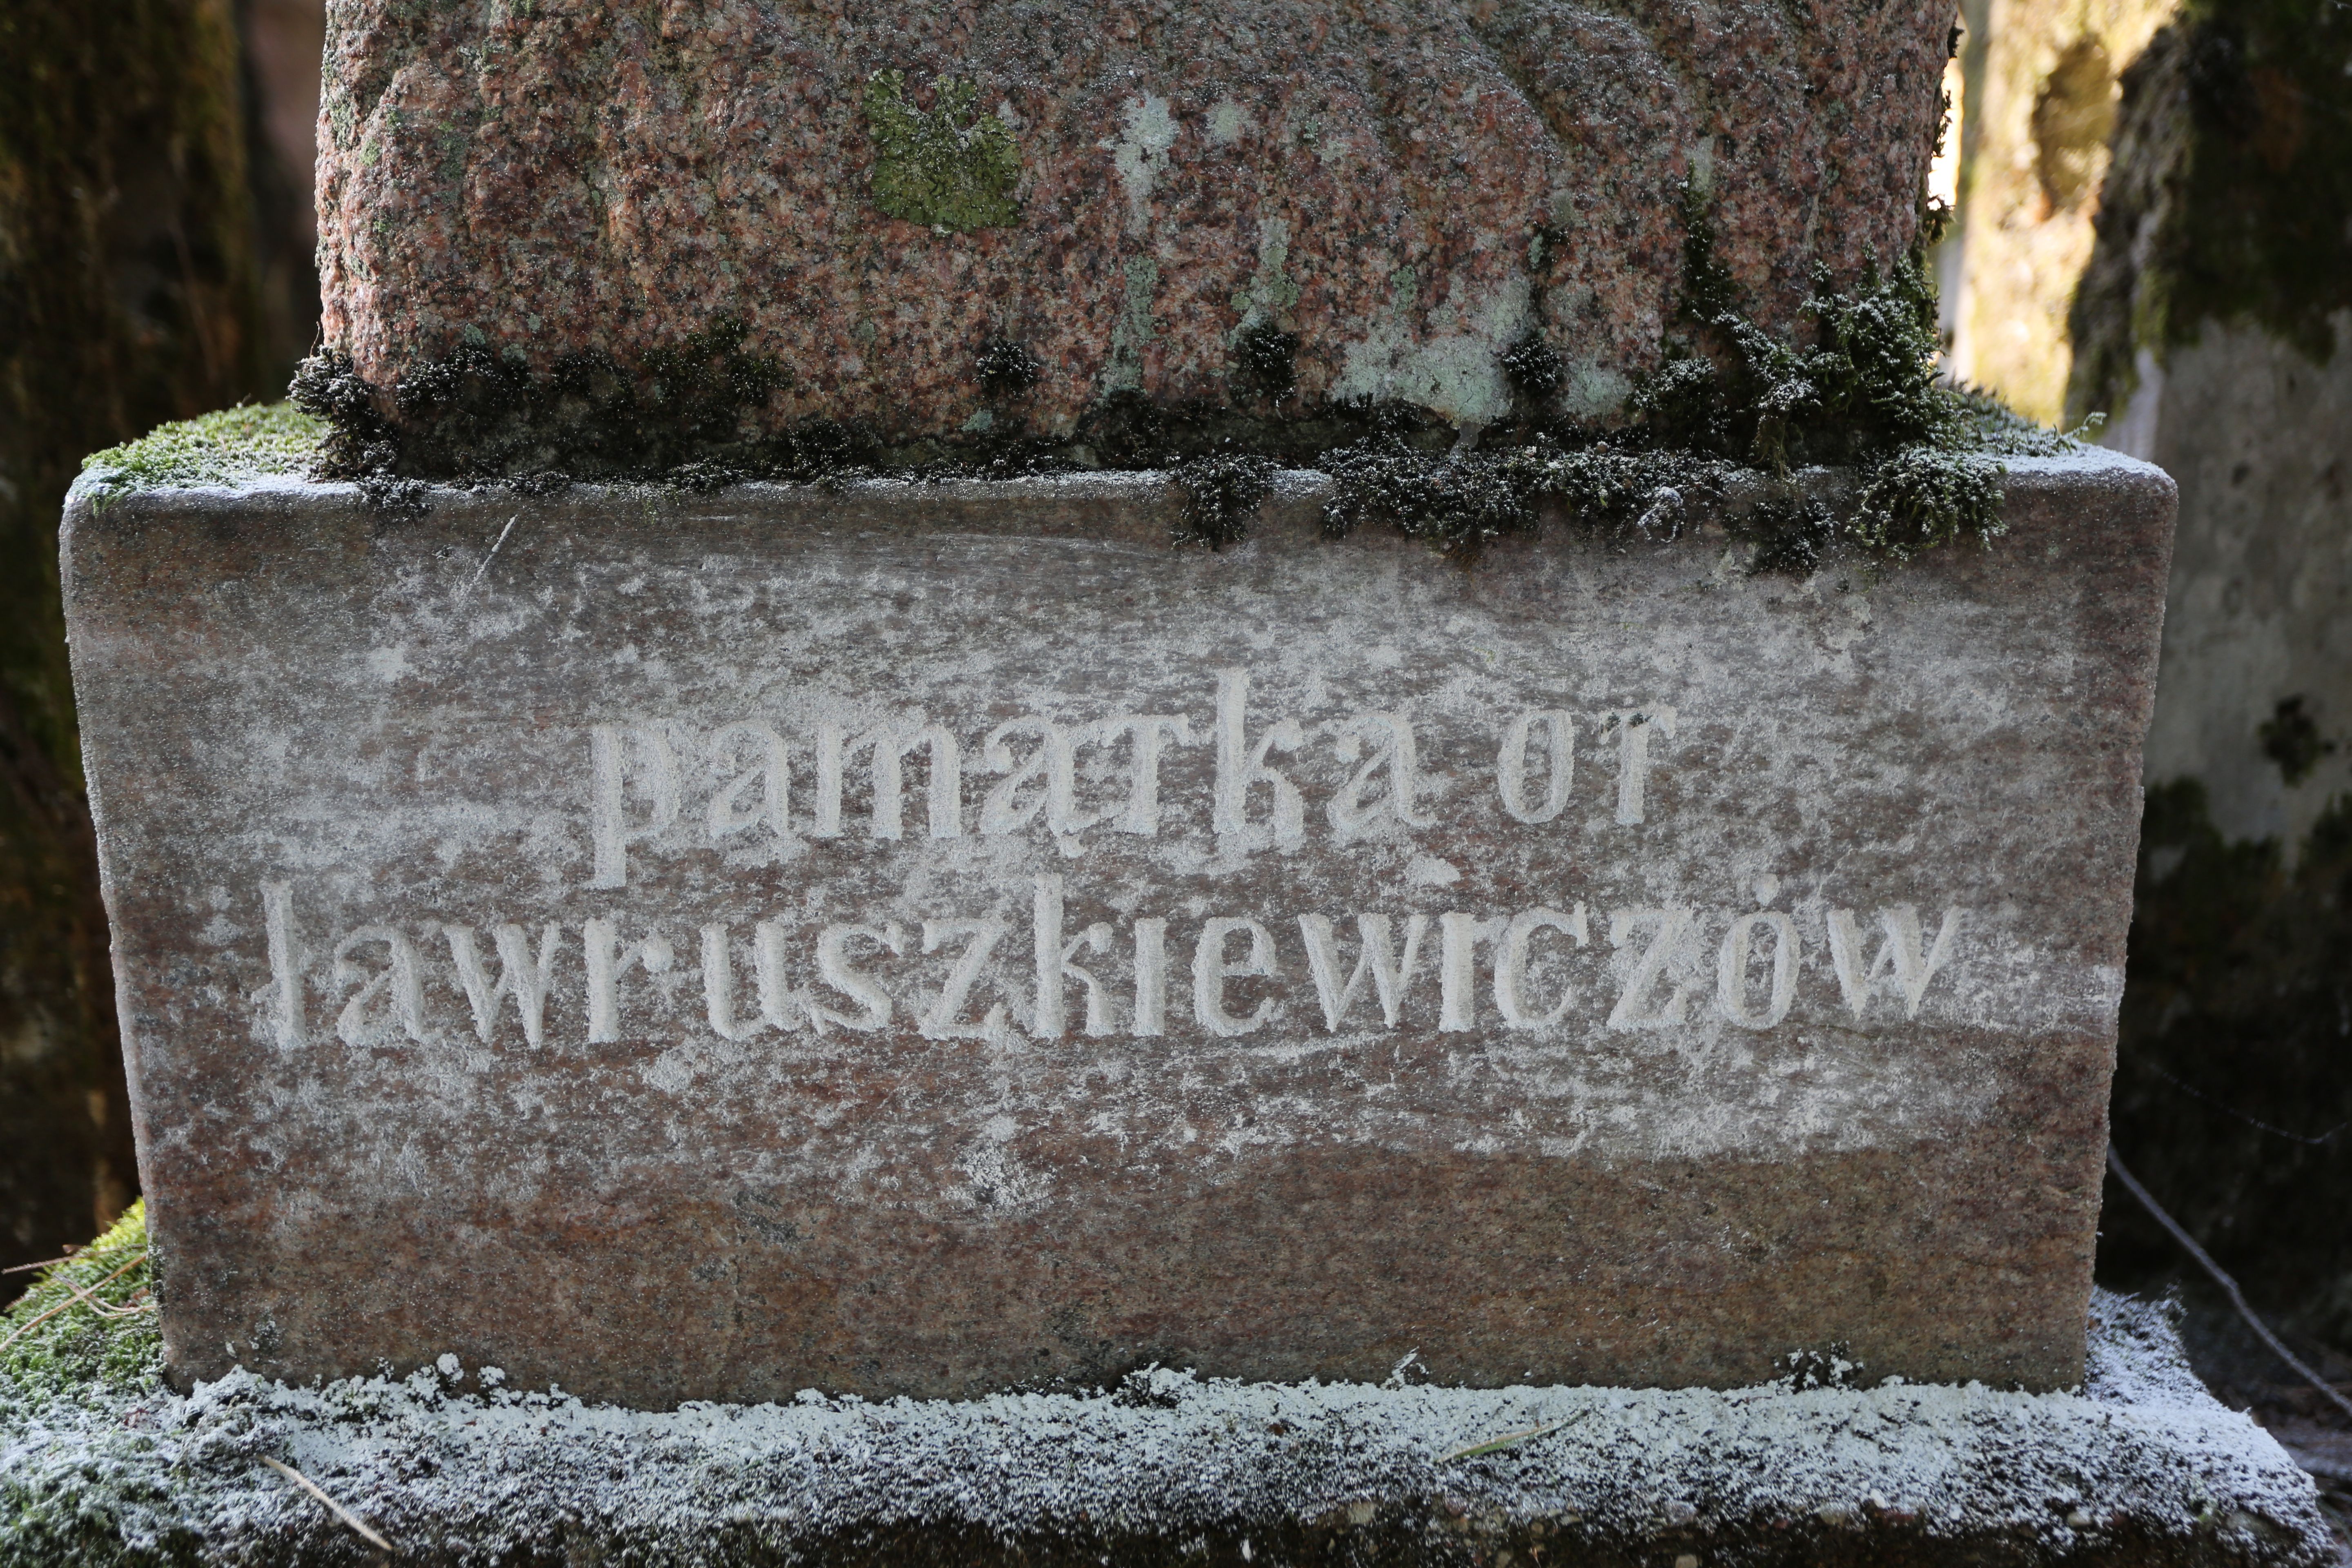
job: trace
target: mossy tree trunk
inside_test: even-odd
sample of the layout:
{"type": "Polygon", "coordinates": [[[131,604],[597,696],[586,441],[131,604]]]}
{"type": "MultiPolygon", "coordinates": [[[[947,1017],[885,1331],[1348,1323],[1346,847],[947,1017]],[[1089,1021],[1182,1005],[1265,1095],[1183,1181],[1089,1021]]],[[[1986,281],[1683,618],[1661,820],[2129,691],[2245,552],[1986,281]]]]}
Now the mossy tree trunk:
{"type": "Polygon", "coordinates": [[[90,1237],[127,1204],[137,1187],[103,918],[79,755],[58,590],[56,534],[62,498],[85,453],[132,437],[154,425],[263,394],[265,366],[237,38],[227,0],[0,0],[0,1266],[50,1255],[90,1237]]]}

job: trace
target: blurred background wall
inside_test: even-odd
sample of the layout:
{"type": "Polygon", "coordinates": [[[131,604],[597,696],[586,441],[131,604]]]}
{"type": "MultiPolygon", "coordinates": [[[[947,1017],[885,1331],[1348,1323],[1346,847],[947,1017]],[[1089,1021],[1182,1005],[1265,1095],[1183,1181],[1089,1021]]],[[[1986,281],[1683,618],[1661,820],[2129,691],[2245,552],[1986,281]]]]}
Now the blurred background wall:
{"type": "MultiPolygon", "coordinates": [[[[2334,0],[1967,0],[1958,62],[1957,224],[1939,258],[1952,376],[1990,386],[2023,412],[2072,426],[2104,413],[2095,438],[2161,465],[2179,484],[2180,514],[2146,773],[2149,785],[2113,1110],[2116,1149],[2311,1359],[2352,1378],[2352,3],[2334,0]]],[[[2203,1324],[2208,1373],[2288,1423],[2323,1408],[2242,1334],[2180,1249],[2111,1181],[2098,1267],[2107,1283],[2149,1290],[2182,1283],[2203,1324]]],[[[2334,1462],[2352,1482],[2352,1450],[2334,1462]]]]}
{"type": "MultiPolygon", "coordinates": [[[[53,1257],[110,1222],[136,1193],[132,1147],[58,596],[56,534],[63,494],[85,455],[171,420],[281,392],[318,320],[310,196],[323,12],[319,0],[0,0],[0,1267],[53,1257]]],[[[0,1301],[22,1288],[21,1276],[0,1276],[0,1301]]]]}

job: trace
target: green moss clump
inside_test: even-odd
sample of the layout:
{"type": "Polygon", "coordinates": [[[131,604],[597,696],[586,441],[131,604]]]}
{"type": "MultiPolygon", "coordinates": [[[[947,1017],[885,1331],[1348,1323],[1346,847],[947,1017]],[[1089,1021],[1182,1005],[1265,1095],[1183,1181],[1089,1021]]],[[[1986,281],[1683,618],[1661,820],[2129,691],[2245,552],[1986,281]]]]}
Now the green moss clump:
{"type": "Polygon", "coordinates": [[[2000,511],[2000,462],[1981,455],[1922,445],[1906,447],[1875,468],[1864,487],[1849,531],[1867,551],[1902,561],[1922,551],[1970,539],[1985,546],[2007,531],[2000,511]]]}
{"type": "Polygon", "coordinates": [[[1296,358],[1302,341],[1298,333],[1282,331],[1273,321],[1263,321],[1243,331],[1234,344],[1232,360],[1236,388],[1279,403],[1288,398],[1297,387],[1296,358]]]}
{"type": "Polygon", "coordinates": [[[1016,224],[1021,214],[1013,193],[1020,175],[1019,150],[1010,127],[993,114],[976,111],[977,85],[946,77],[933,79],[934,108],[926,113],[907,102],[903,70],[877,71],[868,78],[863,108],[877,153],[870,182],[875,203],[887,216],[957,232],[1016,224]]]}
{"type": "Polygon", "coordinates": [[[1214,551],[1244,538],[1255,510],[1272,492],[1276,466],[1272,459],[1255,455],[1223,453],[1195,458],[1175,467],[1171,478],[1183,497],[1182,518],[1174,531],[1174,543],[1202,544],[1214,551]]]}
{"type": "Polygon", "coordinates": [[[43,1272],[32,1288],[0,1317],[0,1395],[42,1397],[89,1393],[121,1394],[148,1391],[160,1383],[162,1346],[152,1300],[152,1282],[142,1201],[133,1203],[116,1224],[85,1248],[43,1272]]]}
{"type": "Polygon", "coordinates": [[[1961,540],[1988,544],[2001,534],[2001,456],[2065,451],[2071,439],[2022,420],[1983,394],[1952,387],[1937,375],[1936,299],[1918,255],[1883,272],[1874,267],[1852,291],[1820,287],[1805,307],[1817,327],[1809,344],[1770,336],[1736,308],[1734,283],[1717,259],[1705,205],[1687,191],[1684,331],[1670,343],[1665,362],[1636,387],[1632,426],[1603,433],[1539,425],[1513,431],[1486,449],[1438,452],[1384,432],[1320,458],[1335,482],[1324,525],[1334,537],[1374,522],[1430,542],[1443,555],[1472,561],[1494,540],[1534,530],[1546,509],[1589,531],[1673,538],[1700,502],[1751,549],[1754,571],[1807,574],[1841,541],[1870,556],[1896,559],[1961,540]],[[1791,469],[1811,464],[1851,468],[1862,480],[1858,503],[1843,521],[1794,481],[1791,469]]]}
{"type": "Polygon", "coordinates": [[[161,426],[137,441],[100,451],[84,459],[83,471],[92,475],[100,496],[142,489],[237,484],[269,476],[304,476],[320,457],[331,431],[323,421],[283,402],[267,405],[241,405],[161,426]]]}
{"type": "Polygon", "coordinates": [[[1819,326],[1816,343],[1801,346],[1775,339],[1734,309],[1691,318],[1691,337],[1672,346],[1667,363],[1637,390],[1633,404],[1655,440],[1785,472],[1792,464],[1866,462],[1907,446],[1955,444],[1965,437],[1961,395],[1937,377],[1936,298],[1918,258],[1906,257],[1883,277],[1874,268],[1855,292],[1818,292],[1804,307],[1819,326]]]}
{"type": "Polygon", "coordinates": [[[1668,540],[1682,534],[1696,501],[1725,498],[1743,471],[1733,463],[1685,450],[1603,442],[1568,449],[1548,436],[1496,450],[1430,453],[1388,434],[1326,458],[1334,488],[1323,519],[1326,535],[1339,538],[1367,524],[1381,524],[1428,542],[1440,553],[1467,564],[1497,539],[1536,531],[1546,510],[1556,510],[1569,524],[1587,531],[1668,540]]]}
{"type": "Polygon", "coordinates": [[[724,468],[743,477],[813,478],[849,462],[867,462],[878,447],[847,426],[821,421],[770,436],[758,432],[759,417],[788,377],[774,359],[749,349],[742,322],[722,316],[705,329],[626,365],[603,353],[565,354],[542,373],[532,370],[519,344],[494,351],[478,330],[444,356],[416,367],[387,391],[360,377],[348,355],[331,351],[304,361],[289,393],[293,404],[332,427],[319,463],[320,477],[360,480],[390,497],[396,480],[454,477],[514,480],[542,494],[576,478],[647,479],[691,467],[699,474],[724,468]]]}
{"type": "Polygon", "coordinates": [[[1443,554],[1468,562],[1496,538],[1531,531],[1536,521],[1532,492],[1517,473],[1488,457],[1431,454],[1392,433],[1381,433],[1326,458],[1333,489],[1322,519],[1326,537],[1341,538],[1366,525],[1385,526],[1427,542],[1443,554]]]}
{"type": "Polygon", "coordinates": [[[1016,399],[1031,392],[1042,378],[1044,366],[1024,344],[1000,337],[988,340],[975,356],[974,372],[984,392],[992,398],[1002,400],[1016,399]]]}

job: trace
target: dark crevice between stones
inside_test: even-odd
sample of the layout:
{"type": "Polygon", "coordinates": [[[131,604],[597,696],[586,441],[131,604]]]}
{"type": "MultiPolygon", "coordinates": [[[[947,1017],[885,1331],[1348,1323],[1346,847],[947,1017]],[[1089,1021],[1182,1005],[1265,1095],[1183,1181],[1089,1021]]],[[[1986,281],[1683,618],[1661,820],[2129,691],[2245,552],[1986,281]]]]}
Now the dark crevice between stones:
{"type": "Polygon", "coordinates": [[[1394,528],[1466,564],[1496,540],[1537,530],[1549,518],[1617,535],[1674,538],[1702,510],[1750,547],[1754,570],[1808,574],[1836,547],[1892,560],[1947,543],[1999,536],[2000,455],[2063,449],[2064,440],[1936,379],[1935,297],[1916,253],[1844,293],[1822,288],[1807,304],[1811,342],[1768,335],[1741,311],[1701,196],[1686,192],[1685,303],[1659,368],[1638,383],[1624,417],[1610,425],[1573,420],[1545,411],[1567,379],[1561,357],[1538,330],[1500,356],[1519,411],[1484,429],[1457,432],[1428,410],[1406,404],[1331,400],[1295,405],[1297,335],[1264,321],[1235,339],[1231,402],[1159,402],[1131,390],[1108,395],[1066,437],[1024,431],[1016,408],[1042,371],[1026,347],[1000,336],[980,346],[971,373],[989,406],[965,431],[893,442],[862,422],[813,419],[775,431],[762,418],[791,372],[746,348],[743,325],[730,320],[628,367],[605,355],[572,355],[535,372],[520,351],[468,342],[386,389],[368,384],[338,353],[306,361],[290,394],[332,429],[320,477],[358,479],[372,503],[394,510],[423,504],[425,480],[496,483],[543,494],[574,479],[653,481],[702,493],[752,480],[840,484],[857,478],[1006,479],[1091,469],[1170,470],[1184,499],[1176,541],[1217,549],[1241,541],[1280,467],[1318,467],[1334,478],[1325,530],[1335,538],[1369,524],[1394,528]],[[1793,479],[1796,469],[1824,466],[1852,469],[1857,481],[1844,516],[1793,479]]]}

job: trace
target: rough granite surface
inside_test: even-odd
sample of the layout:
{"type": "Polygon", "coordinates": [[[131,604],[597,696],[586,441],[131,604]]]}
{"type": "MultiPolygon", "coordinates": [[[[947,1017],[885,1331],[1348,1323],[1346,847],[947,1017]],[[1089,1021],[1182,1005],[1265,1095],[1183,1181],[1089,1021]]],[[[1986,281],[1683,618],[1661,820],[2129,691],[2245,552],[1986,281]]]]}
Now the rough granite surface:
{"type": "Polygon", "coordinates": [[[477,345],[545,375],[602,354],[626,371],[730,321],[785,381],[751,414],[754,426],[856,417],[899,436],[1017,426],[1057,436],[1114,392],[1265,409],[1284,377],[1236,377],[1236,347],[1254,331],[1296,334],[1294,410],[1338,398],[1400,399],[1476,425],[1511,409],[1501,354],[1530,332],[1549,341],[1568,370],[1553,412],[1607,412],[1656,358],[1681,289],[1686,180],[1719,230],[1719,255],[1757,321],[1786,332],[1820,268],[1842,284],[1912,244],[1953,16],[1949,0],[1634,0],[1593,7],[1550,0],[1227,0],[1215,5],[996,0],[963,5],[562,0],[344,0],[331,6],[318,181],[325,339],[384,394],[436,359],[477,345]],[[1043,372],[1025,396],[991,398],[975,377],[975,354],[992,339],[1022,344],[1043,372]]]}
{"type": "Polygon", "coordinates": [[[1756,1384],[1796,1350],[1843,1353],[1908,1379],[2063,1387],[2078,1381],[2172,489],[2155,468],[2084,451],[2010,465],[2004,539],[1890,565],[1840,555],[1803,580],[1761,573],[1725,533],[1514,536],[1465,569],[1379,528],[1324,538],[1317,475],[1289,475],[1242,544],[1174,547],[1174,488],[1158,475],[721,490],[432,491],[415,513],[373,508],[352,485],[76,493],[64,581],[173,1375],[403,1373],[445,1352],[631,1405],[1097,1384],[1152,1361],[1223,1377],[1377,1381],[1412,1352],[1445,1383],[1756,1384]]]}
{"type": "Polygon", "coordinates": [[[2315,1568],[2335,1559],[2312,1482],[2251,1419],[2221,1406],[2195,1380],[2163,1310],[2102,1291],[2093,1298],[2087,1374],[2080,1390],[2033,1395],[1969,1384],[1684,1390],[1522,1386],[1484,1391],[1413,1383],[1410,1366],[1386,1384],[1247,1384],[1151,1368],[1105,1394],[1002,1394],[966,1403],[826,1399],[637,1413],[505,1385],[499,1372],[447,1355],[410,1375],[291,1387],[239,1369],[182,1397],[164,1390],[12,1405],[0,1384],[0,1552],[56,1554],[69,1541],[74,1563],[297,1566],[376,1563],[376,1552],[261,1459],[289,1461],[419,1564],[657,1563],[675,1568],[808,1563],[1583,1564],[1590,1568],[2105,1564],[2119,1568],[2315,1568]]]}

